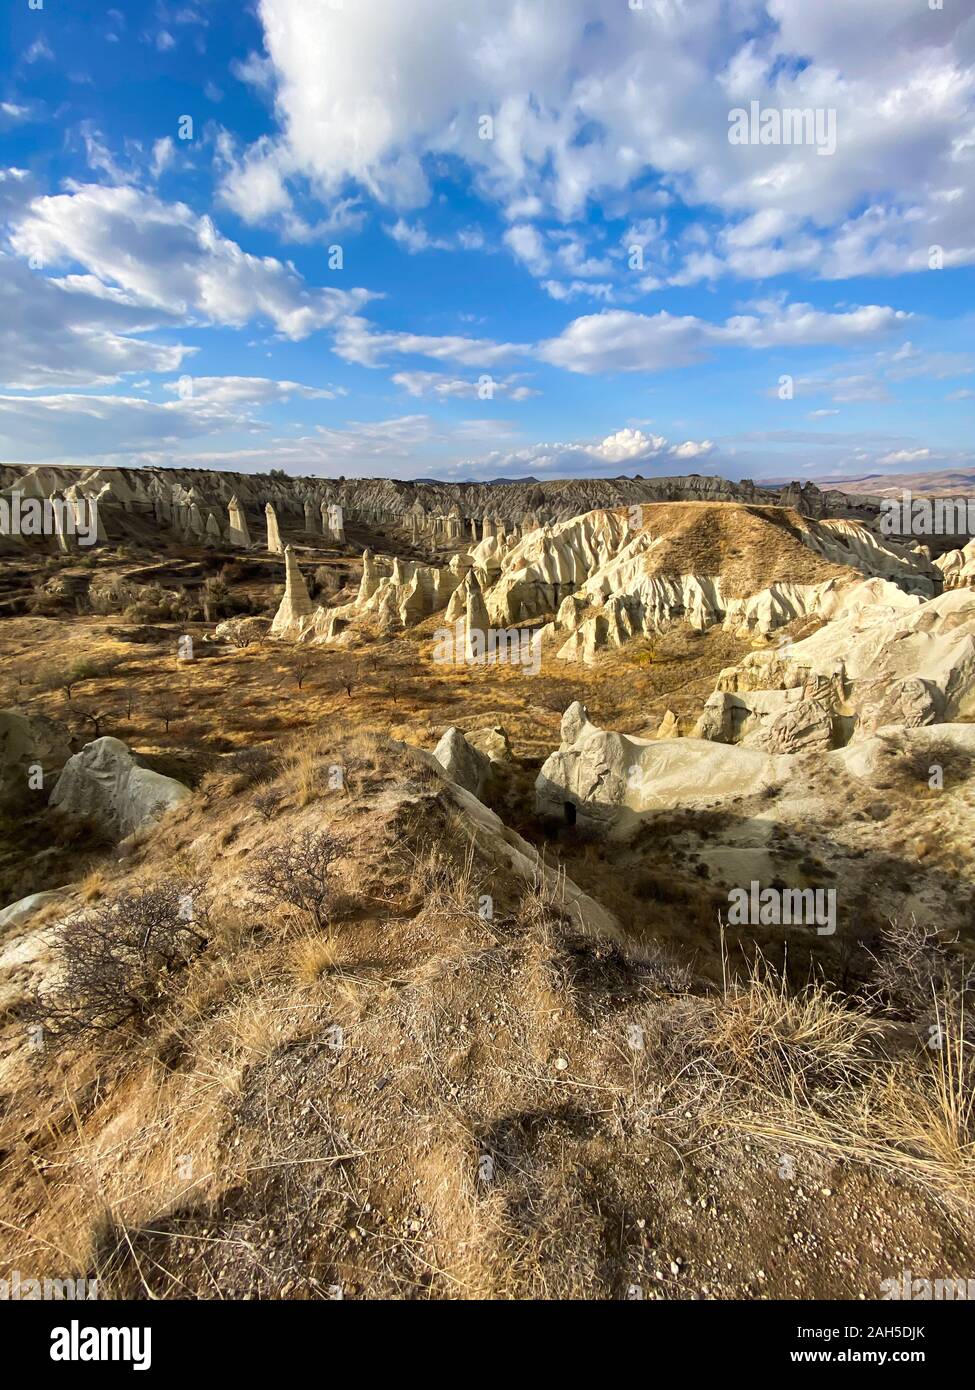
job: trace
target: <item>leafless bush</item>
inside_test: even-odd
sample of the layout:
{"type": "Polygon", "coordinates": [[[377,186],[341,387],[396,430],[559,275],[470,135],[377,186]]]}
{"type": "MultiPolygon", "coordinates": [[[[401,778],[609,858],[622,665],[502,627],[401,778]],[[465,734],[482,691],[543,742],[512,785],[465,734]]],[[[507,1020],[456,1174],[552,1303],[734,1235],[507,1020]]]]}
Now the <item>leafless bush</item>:
{"type": "Polygon", "coordinates": [[[975,985],[975,975],[959,955],[940,939],[937,930],[920,924],[914,916],[904,921],[891,920],[881,933],[878,953],[874,955],[873,986],[888,1005],[918,1023],[934,1015],[937,1000],[950,1002],[953,1013],[961,1013],[963,1004],[975,985]]]}
{"type": "Polygon", "coordinates": [[[227,760],[227,765],[239,783],[239,791],[259,783],[271,781],[281,769],[281,761],[278,755],[270,745],[262,744],[233,753],[227,760]]]}
{"type": "Polygon", "coordinates": [[[265,822],[270,822],[278,814],[282,801],[282,793],[273,787],[254,796],[253,803],[258,813],[265,822]]]}
{"type": "Polygon", "coordinates": [[[210,935],[210,914],[205,882],[186,883],[173,878],[140,891],[123,893],[113,901],[81,911],[59,925],[53,933],[53,953],[57,966],[57,984],[36,993],[30,1013],[54,1036],[76,1037],[115,1029],[130,1018],[146,1019],[168,996],[168,980],[207,945],[210,935]]]}
{"type": "Polygon", "coordinates": [[[343,853],[343,845],[328,831],[304,831],[284,845],[268,847],[259,854],[249,880],[259,897],[274,903],[285,903],[309,914],[316,927],[322,929],[327,925],[332,894],[332,870],[334,863],[343,853]]]}

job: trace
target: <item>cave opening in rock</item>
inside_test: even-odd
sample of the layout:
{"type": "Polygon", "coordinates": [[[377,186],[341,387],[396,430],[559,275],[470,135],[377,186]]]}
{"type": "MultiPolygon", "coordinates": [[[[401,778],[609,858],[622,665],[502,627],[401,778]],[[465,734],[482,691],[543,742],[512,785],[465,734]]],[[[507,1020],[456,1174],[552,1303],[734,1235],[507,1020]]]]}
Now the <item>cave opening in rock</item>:
{"type": "Polygon", "coordinates": [[[577,816],[577,809],[575,804],[569,800],[564,803],[564,811],[565,823],[571,826],[576,824],[577,816]]]}

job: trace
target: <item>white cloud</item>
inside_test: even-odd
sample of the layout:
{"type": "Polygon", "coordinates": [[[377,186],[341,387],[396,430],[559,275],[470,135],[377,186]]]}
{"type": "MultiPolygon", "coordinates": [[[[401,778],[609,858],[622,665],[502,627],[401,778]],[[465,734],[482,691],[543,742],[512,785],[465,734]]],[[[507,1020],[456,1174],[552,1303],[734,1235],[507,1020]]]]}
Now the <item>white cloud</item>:
{"type": "Polygon", "coordinates": [[[232,138],[224,131],[217,143],[218,160],[226,170],[219,189],[219,199],[228,206],[247,224],[257,224],[292,208],[292,200],[285,186],[285,172],[280,153],[267,139],[261,139],[250,146],[240,161],[236,158],[232,138]]]}
{"type": "Polygon", "coordinates": [[[541,234],[533,225],[525,223],[510,227],[504,234],[503,239],[505,243],[515,256],[520,261],[536,276],[546,274],[550,267],[550,258],[541,234]]]}
{"type": "Polygon", "coordinates": [[[151,174],[153,179],[157,179],[174,163],[176,150],[174,141],[171,137],[167,136],[159,139],[155,142],[152,148],[151,174]]]}
{"type": "Polygon", "coordinates": [[[365,303],[370,296],[362,289],[308,288],[294,269],[271,257],[255,257],[219,232],[209,217],[198,215],[183,203],[166,203],[136,188],[84,185],[64,194],[36,198],[14,223],[10,241],[19,255],[38,257],[45,265],[78,263],[105,285],[119,287],[133,302],[183,318],[195,315],[208,322],[240,326],[252,320],[268,319],[279,333],[296,341],[336,322],[365,303]]]}
{"type": "Polygon", "coordinates": [[[665,311],[650,316],[623,310],[608,310],[573,320],[556,339],[540,344],[536,350],[540,359],[573,372],[591,374],[604,371],[651,372],[700,363],[711,348],[738,345],[754,349],[782,346],[801,346],[856,342],[889,332],[910,318],[908,314],[884,306],[865,306],[832,314],[807,305],[765,301],[751,314],[734,316],[722,324],[710,323],[693,316],[674,316],[665,311]]]}
{"type": "Polygon", "coordinates": [[[160,326],[170,326],[167,314],[151,313],[85,276],[53,280],[19,260],[0,253],[0,382],[10,388],[27,390],[110,385],[128,372],[175,372],[194,349],[184,345],[147,342],[137,335],[160,326]]]}
{"type": "Polygon", "coordinates": [[[442,239],[431,237],[424,226],[419,223],[412,225],[401,217],[395,224],[386,227],[387,234],[412,255],[429,250],[451,250],[451,242],[442,239]]]}
{"type": "Polygon", "coordinates": [[[610,472],[671,469],[681,472],[689,461],[708,458],[716,446],[710,441],[686,441],[672,445],[664,436],[644,434],[640,429],[624,428],[598,442],[556,443],[540,443],[509,451],[496,451],[479,458],[464,458],[451,470],[454,475],[475,477],[516,476],[546,473],[558,476],[606,474],[610,472]]]}
{"type": "Polygon", "coordinates": [[[0,395],[0,448],[6,458],[17,461],[33,461],[65,457],[84,458],[95,455],[110,456],[148,449],[164,449],[181,441],[215,433],[238,424],[237,416],[205,403],[179,400],[160,405],[137,397],[63,394],[27,397],[0,395]]]}
{"type": "Polygon", "coordinates": [[[479,399],[490,400],[500,396],[518,402],[537,396],[541,393],[525,385],[521,376],[513,374],[496,380],[487,373],[476,379],[459,378],[431,371],[406,371],[393,374],[392,381],[412,396],[418,398],[431,395],[439,399],[479,399]]]}
{"type": "MultiPolygon", "coordinates": [[[[733,221],[715,245],[696,247],[678,283],[729,273],[766,276],[803,268],[826,278],[926,268],[928,246],[942,245],[947,265],[975,263],[975,51],[966,7],[949,5],[937,11],[914,0],[820,0],[812,7],[775,0],[698,0],[690,6],[656,0],[638,9],[591,0],[560,0],[557,10],[506,0],[459,11],[453,0],[415,0],[407,6],[360,0],[353,6],[308,5],[304,0],[259,0],[268,59],[251,61],[246,74],[274,95],[279,144],[292,170],[307,176],[328,201],[351,180],[399,210],[420,207],[430,198],[429,162],[443,153],[467,162],[481,193],[495,200],[518,229],[548,212],[564,218],[581,216],[591,198],[610,204],[654,173],[691,205],[709,204],[733,221]],[[765,107],[833,108],[837,113],[838,143],[834,156],[823,159],[813,147],[729,146],[728,110],[753,99],[765,107]]],[[[521,236],[523,244],[511,248],[541,276],[549,252],[521,236]]]]}
{"type": "Polygon", "coordinates": [[[468,366],[485,370],[529,349],[511,344],[499,344],[487,339],[473,339],[455,335],[440,336],[378,330],[366,320],[356,315],[341,320],[336,329],[334,351],[345,360],[369,367],[381,367],[388,356],[414,354],[442,361],[456,361],[468,366]]]}
{"type": "Polygon", "coordinates": [[[932,451],[928,448],[919,448],[912,450],[900,450],[891,452],[877,459],[878,466],[908,465],[916,465],[930,459],[932,451]]]}
{"type": "Polygon", "coordinates": [[[23,55],[25,63],[30,64],[43,60],[54,61],[54,55],[45,37],[42,35],[35,39],[23,55]]]}
{"type": "Polygon", "coordinates": [[[175,382],[166,382],[164,390],[179,394],[182,398],[222,406],[255,405],[289,401],[294,398],[305,399],[334,399],[346,393],[340,388],[315,388],[290,381],[256,377],[228,376],[188,376],[175,382]]]}

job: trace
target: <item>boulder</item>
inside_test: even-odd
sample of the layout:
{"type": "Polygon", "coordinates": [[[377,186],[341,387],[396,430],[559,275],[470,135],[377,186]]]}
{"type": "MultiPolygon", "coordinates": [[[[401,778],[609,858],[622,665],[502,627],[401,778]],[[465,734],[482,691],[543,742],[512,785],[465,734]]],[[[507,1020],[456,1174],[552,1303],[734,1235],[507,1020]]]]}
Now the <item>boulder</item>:
{"type": "Polygon", "coordinates": [[[485,754],[468,742],[461,730],[452,726],[443,735],[433,754],[450,780],[480,799],[486,786],[491,767],[489,759],[485,754]]]}
{"type": "Polygon", "coordinates": [[[827,751],[832,745],[833,723],[831,713],[821,701],[804,699],[783,710],[772,722],[762,735],[761,746],[768,752],[774,754],[792,754],[800,752],[827,751]]]}
{"type": "Polygon", "coordinates": [[[44,789],[71,756],[67,730],[56,721],[39,714],[28,715],[16,709],[0,710],[0,810],[8,814],[25,808],[40,794],[44,797],[44,789]],[[41,769],[39,781],[43,784],[35,788],[31,787],[32,769],[41,769]]]}
{"type": "Polygon", "coordinates": [[[506,764],[512,761],[512,752],[510,742],[506,731],[501,724],[488,728],[469,732],[466,736],[467,741],[472,748],[481,753],[493,764],[506,764]]]}
{"type": "Polygon", "coordinates": [[[122,839],[190,796],[189,788],[176,780],[162,775],[140,765],[125,744],[113,737],[101,737],[88,744],[65,764],[51,798],[51,805],[59,808],[65,815],[92,818],[115,840],[122,839]]]}
{"type": "Polygon", "coordinates": [[[23,926],[44,908],[54,903],[64,902],[71,898],[78,885],[68,885],[57,889],[34,893],[11,904],[0,911],[0,936],[8,929],[23,926]]]}
{"type": "Polygon", "coordinates": [[[910,677],[893,683],[877,682],[876,693],[865,692],[859,711],[859,734],[871,733],[884,726],[899,725],[915,728],[939,722],[942,717],[944,702],[939,690],[921,677],[910,677]]]}

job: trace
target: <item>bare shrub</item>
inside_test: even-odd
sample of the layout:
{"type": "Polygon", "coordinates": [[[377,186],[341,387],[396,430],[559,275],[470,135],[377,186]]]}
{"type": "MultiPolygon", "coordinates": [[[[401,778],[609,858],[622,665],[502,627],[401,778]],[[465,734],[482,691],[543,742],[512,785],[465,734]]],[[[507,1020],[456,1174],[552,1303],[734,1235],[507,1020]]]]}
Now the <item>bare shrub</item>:
{"type": "Polygon", "coordinates": [[[168,980],[209,943],[210,915],[205,882],[189,883],[171,879],[137,892],[125,892],[111,902],[85,909],[54,928],[52,947],[58,967],[57,984],[36,993],[30,1013],[54,1036],[74,1037],[113,1030],[131,1018],[146,1019],[168,998],[168,980]]]}
{"type": "Polygon", "coordinates": [[[226,761],[233,774],[243,784],[237,789],[241,790],[256,784],[271,781],[281,771],[281,761],[273,747],[263,744],[233,753],[226,761]]]}
{"type": "Polygon", "coordinates": [[[259,853],[248,879],[259,897],[273,903],[285,903],[307,913],[318,928],[323,929],[328,923],[333,888],[332,873],[334,863],[343,854],[343,845],[328,831],[304,831],[284,845],[270,847],[259,853]]]}
{"type": "Polygon", "coordinates": [[[891,920],[881,931],[878,953],[873,956],[874,966],[871,982],[886,1004],[916,1022],[922,1022],[931,1017],[936,1010],[938,1000],[948,1000],[951,1014],[963,1014],[962,1006],[975,983],[972,972],[952,948],[940,939],[936,929],[923,926],[913,917],[904,921],[891,920]]]}
{"type": "Polygon", "coordinates": [[[282,801],[282,793],[273,787],[267,790],[256,794],[253,799],[254,806],[258,813],[265,822],[269,822],[274,819],[280,809],[282,801]]]}

